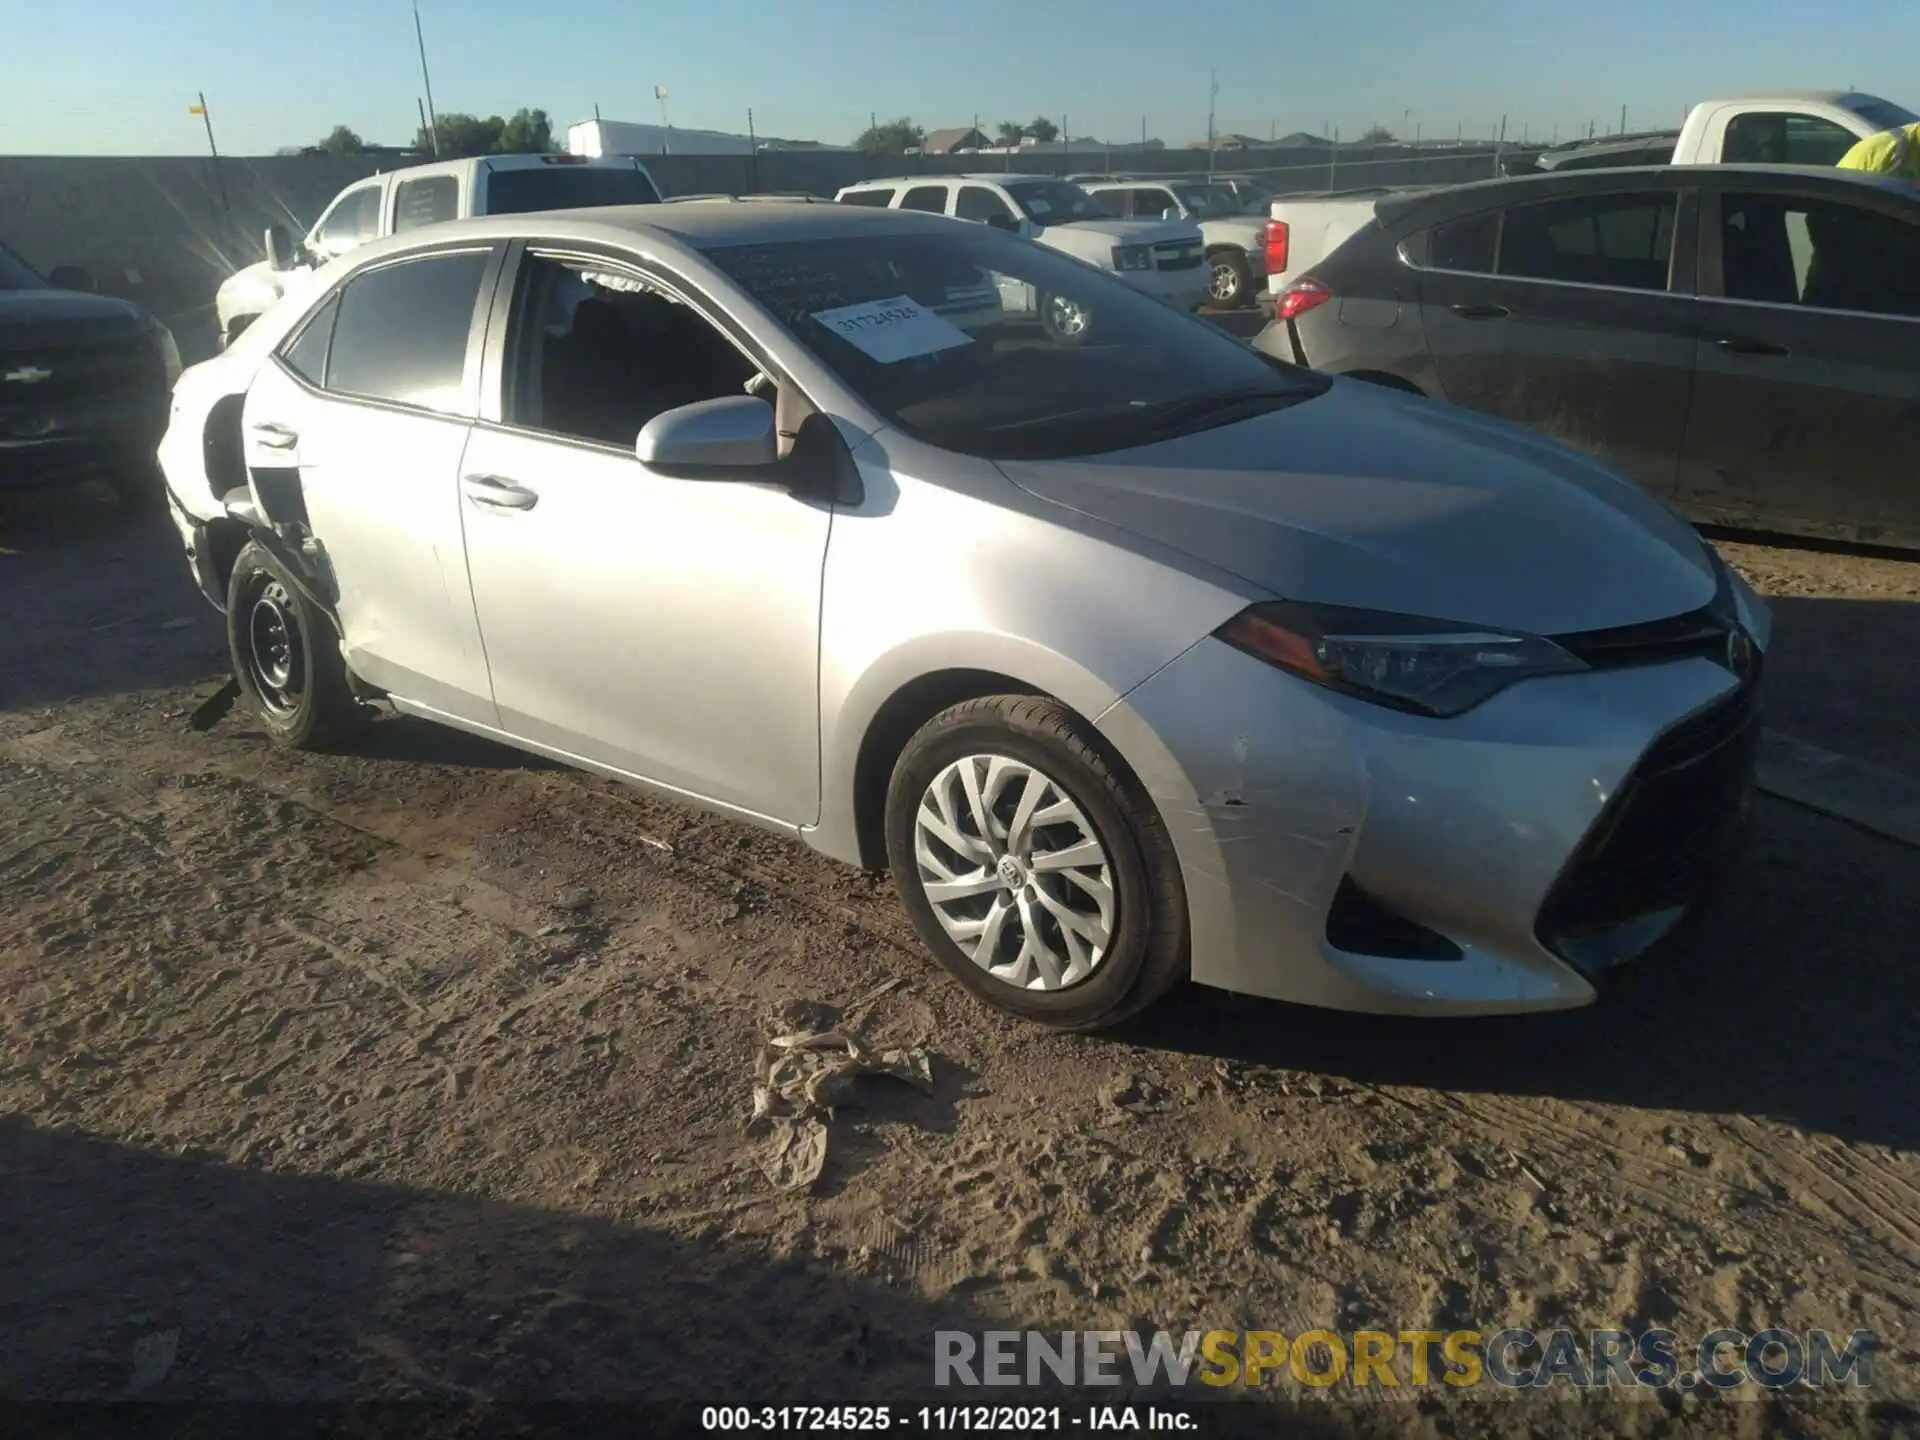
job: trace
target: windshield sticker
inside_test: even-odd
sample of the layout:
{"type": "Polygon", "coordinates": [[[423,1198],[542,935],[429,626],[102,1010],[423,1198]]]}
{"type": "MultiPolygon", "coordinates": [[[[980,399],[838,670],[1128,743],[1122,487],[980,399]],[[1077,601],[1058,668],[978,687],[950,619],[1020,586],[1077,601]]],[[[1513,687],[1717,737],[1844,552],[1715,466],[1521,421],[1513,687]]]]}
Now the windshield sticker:
{"type": "Polygon", "coordinates": [[[812,312],[812,318],[878,362],[888,364],[973,343],[972,338],[938,314],[925,309],[907,295],[812,312]]]}

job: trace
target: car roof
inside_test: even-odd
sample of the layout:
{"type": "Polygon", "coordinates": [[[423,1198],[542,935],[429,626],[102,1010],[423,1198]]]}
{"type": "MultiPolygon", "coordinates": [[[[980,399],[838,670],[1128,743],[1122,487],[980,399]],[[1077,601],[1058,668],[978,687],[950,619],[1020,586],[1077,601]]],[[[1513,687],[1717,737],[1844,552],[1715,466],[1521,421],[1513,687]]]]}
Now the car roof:
{"type": "Polygon", "coordinates": [[[952,234],[955,221],[929,213],[801,201],[772,199],[750,204],[665,202],[653,205],[614,206],[531,212],[441,222],[357,247],[350,256],[375,258],[463,242],[534,238],[547,243],[607,243],[629,246],[652,239],[698,251],[744,244],[792,242],[926,231],[938,235],[952,234]]]}
{"type": "Polygon", "coordinates": [[[1545,199],[1643,185],[1667,188],[1733,178],[1780,190],[1807,183],[1860,187],[1913,199],[1914,186],[1897,178],[1821,166],[1800,166],[1776,164],[1670,165],[1601,167],[1499,177],[1388,195],[1376,203],[1375,214],[1386,224],[1430,208],[1469,212],[1478,204],[1502,204],[1504,197],[1545,199]]]}

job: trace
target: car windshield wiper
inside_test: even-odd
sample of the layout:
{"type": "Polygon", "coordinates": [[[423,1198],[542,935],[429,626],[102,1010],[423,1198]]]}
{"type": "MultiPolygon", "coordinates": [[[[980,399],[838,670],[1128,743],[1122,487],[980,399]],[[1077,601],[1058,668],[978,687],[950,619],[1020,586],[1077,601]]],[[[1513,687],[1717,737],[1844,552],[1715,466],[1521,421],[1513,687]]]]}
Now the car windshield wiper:
{"type": "Polygon", "coordinates": [[[1269,410],[1285,407],[1318,393],[1308,389],[1277,389],[1262,386],[1237,388],[1165,403],[1135,413],[1155,433],[1177,433],[1186,429],[1227,423],[1269,410]]]}

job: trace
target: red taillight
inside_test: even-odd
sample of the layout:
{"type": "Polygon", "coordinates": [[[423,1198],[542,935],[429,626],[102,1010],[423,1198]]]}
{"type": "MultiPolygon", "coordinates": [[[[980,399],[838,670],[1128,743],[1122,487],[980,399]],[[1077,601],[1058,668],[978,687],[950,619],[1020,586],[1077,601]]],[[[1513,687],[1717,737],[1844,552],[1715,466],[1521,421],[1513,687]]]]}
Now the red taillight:
{"type": "Polygon", "coordinates": [[[1288,222],[1270,219],[1265,230],[1265,268],[1269,275],[1283,275],[1289,266],[1290,234],[1288,222]]]}
{"type": "Polygon", "coordinates": [[[1293,319],[1333,298],[1331,290],[1323,282],[1310,278],[1306,278],[1294,283],[1280,294],[1276,309],[1277,319],[1284,321],[1293,319]]]}

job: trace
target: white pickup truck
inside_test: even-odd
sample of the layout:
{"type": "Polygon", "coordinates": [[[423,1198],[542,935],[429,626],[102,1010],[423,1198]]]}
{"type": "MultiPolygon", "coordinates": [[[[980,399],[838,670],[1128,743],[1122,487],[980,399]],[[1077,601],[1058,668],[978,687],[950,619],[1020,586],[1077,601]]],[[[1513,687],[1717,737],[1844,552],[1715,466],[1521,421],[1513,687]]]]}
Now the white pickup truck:
{"type": "Polygon", "coordinates": [[[1098,206],[1116,218],[1194,221],[1202,232],[1209,275],[1209,296],[1216,305],[1235,309],[1251,303],[1259,281],[1265,274],[1266,220],[1245,214],[1245,205],[1227,187],[1195,178],[1125,179],[1089,182],[1082,185],[1098,206]]]}
{"type": "MultiPolygon", "coordinates": [[[[1729,163],[1764,163],[1832,167],[1858,140],[1920,120],[1920,115],[1877,97],[1853,91],[1786,91],[1704,101],[1692,107],[1679,130],[1575,142],[1536,153],[1515,164],[1501,166],[1501,173],[1631,165],[1699,165],[1729,163]]],[[[1267,289],[1276,296],[1370,221],[1382,195],[1429,187],[1380,187],[1331,195],[1277,196],[1270,205],[1266,249],[1267,289]]]]}
{"type": "MultiPolygon", "coordinates": [[[[916,210],[989,225],[1016,233],[1116,275],[1135,289],[1183,310],[1193,310],[1207,299],[1208,278],[1204,263],[1204,240],[1196,223],[1182,220],[1123,220],[1110,217],[1081,187],[1052,176],[1011,173],[983,173],[874,179],[843,187],[835,197],[837,203],[916,210]]],[[[1067,339],[1085,317],[1052,313],[1042,305],[1041,320],[1067,339]]]]}
{"type": "Polygon", "coordinates": [[[590,158],[562,153],[490,156],[424,164],[375,175],[347,187],[334,199],[301,242],[294,243],[281,225],[266,231],[267,258],[233,274],[218,288],[216,305],[222,348],[285,294],[327,262],[367,242],[424,225],[473,216],[660,202],[659,190],[644,166],[631,157],[590,158]]]}

